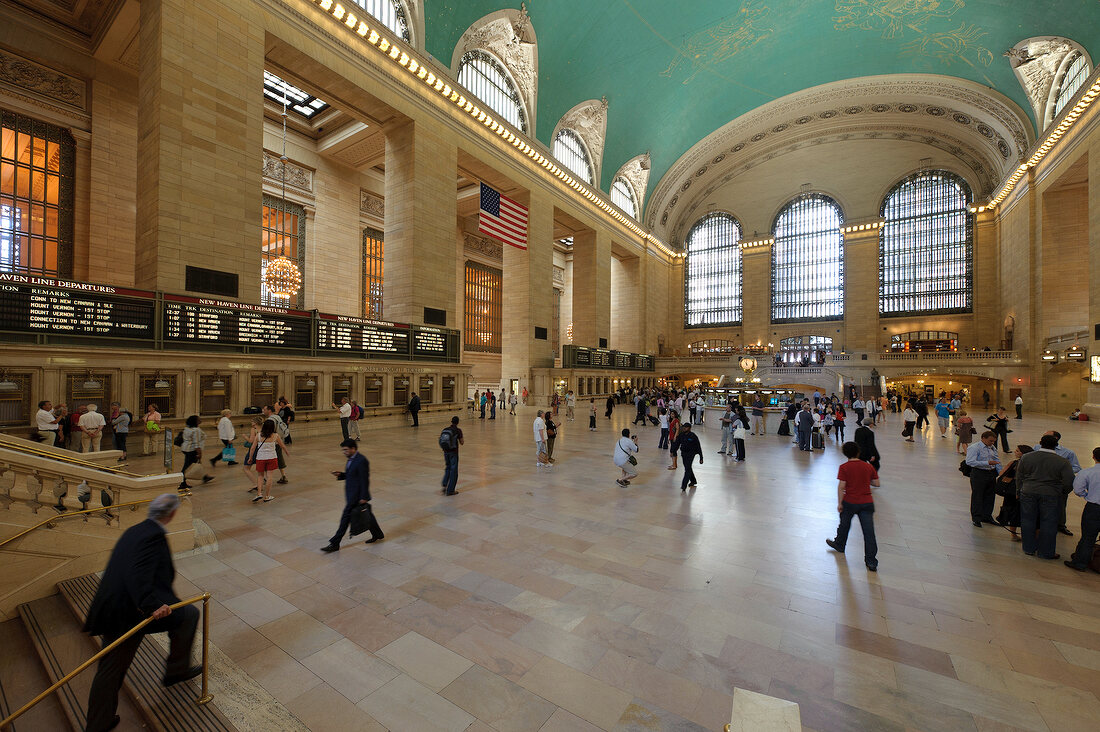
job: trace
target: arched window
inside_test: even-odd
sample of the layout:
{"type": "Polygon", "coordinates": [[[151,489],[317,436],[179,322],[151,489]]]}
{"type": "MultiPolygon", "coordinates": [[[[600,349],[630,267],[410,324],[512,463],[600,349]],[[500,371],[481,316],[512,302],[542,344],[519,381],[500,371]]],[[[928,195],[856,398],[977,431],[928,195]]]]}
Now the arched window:
{"type": "Polygon", "coordinates": [[[406,42],[411,42],[411,36],[408,19],[405,9],[399,0],[353,0],[358,6],[365,10],[384,25],[396,35],[406,42]]]}
{"type": "Polygon", "coordinates": [[[510,124],[524,133],[528,133],[526,118],[520,96],[513,83],[498,60],[487,52],[476,49],[463,54],[459,68],[458,81],[510,124]]]}
{"type": "Polygon", "coordinates": [[[932,313],[970,312],[972,308],[972,257],[973,217],[967,210],[972,198],[970,188],[961,177],[945,171],[927,171],[909,177],[897,184],[885,197],[881,210],[885,221],[880,233],[880,313],[887,316],[932,313]]]}
{"type": "Polygon", "coordinates": [[[772,322],[842,319],[844,312],[843,242],[840,228],[844,219],[839,205],[829,197],[819,194],[808,194],[797,198],[784,207],[775,220],[772,253],[772,322]]]}
{"type": "Polygon", "coordinates": [[[573,130],[566,128],[561,128],[553,140],[552,151],[553,156],[581,180],[589,185],[593,184],[592,166],[585,146],[578,134],[573,130]]]}
{"type": "Polygon", "coordinates": [[[741,252],[738,243],[741,236],[741,226],[735,218],[725,213],[712,213],[699,220],[691,229],[686,239],[685,294],[685,327],[714,327],[740,324],[742,317],[742,287],[741,252]]]}
{"type": "Polygon", "coordinates": [[[632,187],[624,178],[618,177],[613,183],[610,191],[611,201],[623,211],[633,218],[638,219],[637,205],[632,187]]]}
{"type": "Polygon", "coordinates": [[[1053,117],[1057,118],[1085,83],[1091,72],[1088,59],[1078,50],[1071,58],[1060,81],[1056,86],[1058,90],[1055,103],[1053,117]]]}

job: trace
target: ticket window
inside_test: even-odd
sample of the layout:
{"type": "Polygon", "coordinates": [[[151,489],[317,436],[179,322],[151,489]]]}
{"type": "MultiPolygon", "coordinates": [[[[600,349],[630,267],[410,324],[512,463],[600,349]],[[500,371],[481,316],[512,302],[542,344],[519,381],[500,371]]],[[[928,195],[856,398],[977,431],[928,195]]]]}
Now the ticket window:
{"type": "Polygon", "coordinates": [[[432,395],[434,383],[434,377],[430,376],[420,376],[418,380],[419,384],[419,390],[418,392],[422,405],[432,404],[432,395]]]}
{"type": "Polygon", "coordinates": [[[260,408],[266,405],[274,407],[277,397],[279,386],[279,380],[278,376],[259,375],[252,375],[250,382],[250,401],[252,406],[260,408]]]}
{"type": "Polygon", "coordinates": [[[30,389],[30,374],[22,373],[5,373],[0,373],[0,426],[21,426],[32,423],[30,389]]]}
{"type": "Polygon", "coordinates": [[[381,375],[367,375],[365,379],[365,384],[362,401],[360,406],[365,407],[377,407],[382,405],[382,398],[383,380],[381,375]]]}
{"type": "Polygon", "coordinates": [[[232,393],[232,380],[226,376],[215,375],[200,375],[200,382],[199,414],[207,416],[219,415],[222,410],[231,408],[230,405],[232,393]]]}
{"type": "Polygon", "coordinates": [[[409,383],[409,378],[405,376],[394,376],[393,401],[394,406],[406,406],[410,397],[409,383]]]}
{"type": "Polygon", "coordinates": [[[144,374],[139,376],[139,404],[144,405],[151,403],[156,403],[159,411],[163,418],[170,418],[182,416],[178,413],[177,392],[178,379],[176,375],[144,374]]]}
{"type": "Polygon", "coordinates": [[[295,376],[295,389],[292,403],[295,411],[308,411],[317,409],[316,399],[317,395],[317,382],[315,377],[311,375],[295,376]]]}
{"type": "Polygon", "coordinates": [[[331,403],[338,407],[342,404],[342,400],[346,398],[350,401],[353,399],[353,381],[351,377],[346,375],[333,375],[333,382],[331,403]]]}
{"type": "Polygon", "coordinates": [[[112,399],[112,380],[109,374],[87,372],[82,374],[68,374],[66,378],[67,385],[65,402],[70,415],[78,413],[80,408],[90,403],[95,403],[101,412],[109,406],[112,399]]]}
{"type": "Polygon", "coordinates": [[[442,384],[441,388],[442,392],[441,399],[442,403],[453,403],[455,400],[455,390],[456,378],[452,375],[442,376],[442,384]]]}

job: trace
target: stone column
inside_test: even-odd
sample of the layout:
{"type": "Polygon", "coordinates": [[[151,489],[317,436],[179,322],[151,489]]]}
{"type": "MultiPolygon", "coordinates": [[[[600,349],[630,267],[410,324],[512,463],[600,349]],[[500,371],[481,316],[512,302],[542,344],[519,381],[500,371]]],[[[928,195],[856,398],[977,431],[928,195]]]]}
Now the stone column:
{"type": "Polygon", "coordinates": [[[612,336],[609,344],[612,349],[633,352],[641,350],[640,330],[645,325],[644,306],[644,296],[641,280],[640,262],[638,256],[624,256],[620,258],[612,258],[612,297],[611,307],[616,316],[611,324],[612,336]]]}
{"type": "Polygon", "coordinates": [[[572,301],[573,343],[580,346],[598,347],[601,338],[610,340],[611,322],[611,243],[607,232],[588,231],[574,235],[572,270],[572,301]]]}
{"type": "Polygon", "coordinates": [[[549,332],[552,325],[553,290],[552,285],[553,263],[553,204],[544,194],[530,193],[528,236],[528,250],[523,250],[507,245],[503,246],[502,339],[501,381],[506,384],[512,379],[519,379],[519,392],[526,386],[531,393],[529,404],[543,404],[548,393],[545,379],[533,382],[531,369],[552,368],[554,359],[549,332]]]}
{"type": "Polygon", "coordinates": [[[386,127],[385,228],[385,281],[384,309],[387,319],[402,322],[425,323],[425,307],[446,311],[446,327],[460,327],[456,311],[456,276],[455,261],[459,254],[456,235],[457,209],[457,148],[423,127],[410,121],[386,127]]]}
{"type": "MultiPolygon", "coordinates": [[[[740,344],[760,342],[764,343],[773,342],[770,328],[771,306],[771,246],[757,246],[742,249],[742,326],[743,338],[740,344]]],[[[688,341],[697,340],[689,336],[688,341]]]]}
{"type": "Polygon", "coordinates": [[[834,343],[834,349],[838,350],[843,346],[847,351],[864,352],[877,352],[881,344],[879,320],[879,254],[880,228],[869,229],[844,234],[844,343],[834,343]]]}
{"type": "Polygon", "coordinates": [[[141,3],[139,43],[141,48],[138,87],[138,151],[136,287],[179,292],[185,291],[185,265],[200,256],[206,267],[238,274],[240,299],[258,302],[260,265],[260,209],[263,97],[261,91],[265,38],[262,26],[234,11],[236,6],[214,0],[150,0],[141,3]]]}

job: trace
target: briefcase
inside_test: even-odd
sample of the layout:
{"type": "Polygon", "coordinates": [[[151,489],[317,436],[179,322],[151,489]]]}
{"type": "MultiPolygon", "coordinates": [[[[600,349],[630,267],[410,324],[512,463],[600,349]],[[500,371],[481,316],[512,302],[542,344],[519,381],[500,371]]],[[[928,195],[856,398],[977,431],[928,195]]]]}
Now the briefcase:
{"type": "Polygon", "coordinates": [[[368,522],[367,518],[371,510],[368,502],[363,504],[358,504],[352,508],[350,516],[350,536],[356,536],[368,530],[368,522]]]}

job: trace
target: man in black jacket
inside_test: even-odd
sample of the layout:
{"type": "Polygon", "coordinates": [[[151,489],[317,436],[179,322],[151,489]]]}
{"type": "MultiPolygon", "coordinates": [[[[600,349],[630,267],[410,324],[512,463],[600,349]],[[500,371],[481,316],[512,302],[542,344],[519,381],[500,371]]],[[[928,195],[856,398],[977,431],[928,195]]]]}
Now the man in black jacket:
{"type": "Polygon", "coordinates": [[[358,450],[358,444],[352,439],[341,442],[342,453],[348,458],[344,471],[333,471],[332,474],[339,480],[345,480],[345,505],[337,532],[321,550],[327,553],[339,550],[340,542],[350,526],[353,509],[360,505],[364,506],[366,527],[372,536],[365,543],[369,544],[383,539],[384,535],[370,507],[369,472],[369,462],[358,450]]]}
{"type": "Polygon", "coordinates": [[[702,466],[703,460],[701,444],[697,435],[692,431],[689,423],[683,425],[679,441],[679,448],[684,470],[681,489],[685,493],[688,486],[695,487],[697,483],[692,467],[692,462],[697,455],[702,466]]]}
{"type": "Polygon", "coordinates": [[[419,396],[414,392],[407,406],[407,410],[411,414],[413,427],[418,427],[418,413],[421,408],[421,401],[419,396]]]}
{"type": "Polygon", "coordinates": [[[172,588],[175,574],[165,528],[175,515],[181,499],[174,492],[156,497],[150,504],[146,520],[126,530],[116,545],[90,607],[84,628],[85,632],[103,636],[104,645],[108,645],[150,615],[156,619],[140,632],[132,636],[101,659],[89,693],[87,732],[103,732],[114,728],[121,721],[117,714],[118,692],[145,633],[169,632],[170,646],[163,683],[166,687],[201,674],[201,666],[191,666],[191,650],[200,613],[192,604],[173,610],[169,606],[179,601],[172,588]]]}

